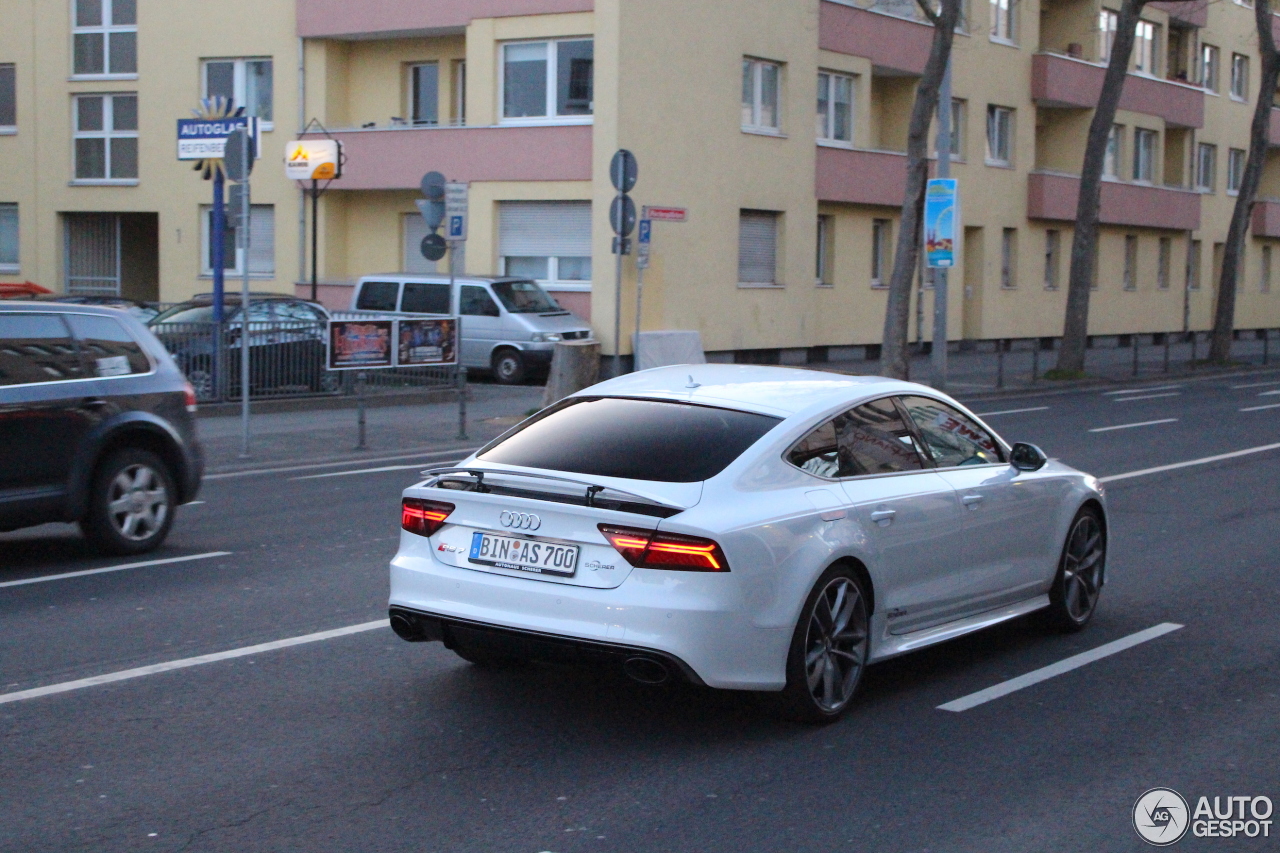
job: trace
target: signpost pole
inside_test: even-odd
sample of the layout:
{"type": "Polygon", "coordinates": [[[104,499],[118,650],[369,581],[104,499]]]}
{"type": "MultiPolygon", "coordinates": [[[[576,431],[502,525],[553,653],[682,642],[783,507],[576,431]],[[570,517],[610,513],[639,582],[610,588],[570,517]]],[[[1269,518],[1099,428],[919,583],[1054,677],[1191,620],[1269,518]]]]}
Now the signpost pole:
{"type": "MultiPolygon", "coordinates": [[[[948,335],[947,326],[948,278],[949,270],[944,267],[935,270],[934,285],[934,314],[932,350],[933,386],[939,390],[945,390],[948,382],[948,335]]],[[[951,64],[949,60],[940,88],[937,114],[938,126],[937,177],[949,179],[952,142],[950,122],[952,105],[951,64]]],[[[957,241],[961,235],[956,217],[958,210],[953,213],[955,237],[957,241]]],[[[952,257],[957,255],[953,241],[952,257]]]]}
{"type": "Polygon", "coordinates": [[[636,257],[637,273],[635,332],[633,347],[633,372],[639,370],[640,336],[642,329],[642,297],[645,271],[649,264],[649,254],[651,246],[652,228],[652,223],[648,216],[648,210],[646,206],[643,210],[637,233],[637,253],[636,257]]]}
{"type": "Polygon", "coordinates": [[[213,282],[213,320],[215,327],[215,347],[213,369],[213,389],[217,399],[223,399],[225,380],[225,324],[224,301],[225,273],[224,269],[225,243],[224,177],[221,168],[215,168],[213,176],[213,202],[211,214],[210,254],[213,282]]]}
{"type": "Polygon", "coordinates": [[[317,277],[318,261],[318,214],[319,180],[311,179],[311,205],[312,227],[311,250],[311,287],[310,298],[313,302],[318,301],[318,281],[317,277]]]}
{"type": "MultiPolygon", "coordinates": [[[[612,376],[617,377],[621,375],[621,341],[620,337],[623,264],[622,242],[625,238],[621,233],[615,239],[616,246],[615,265],[615,302],[614,347],[612,376]]],[[[621,209],[623,194],[620,189],[617,194],[617,204],[621,209]]]]}
{"type": "Polygon", "coordinates": [[[241,302],[242,322],[240,374],[241,378],[241,398],[242,442],[241,457],[248,457],[250,453],[250,290],[249,263],[251,201],[250,196],[249,173],[252,163],[251,145],[255,142],[248,132],[240,132],[241,153],[245,171],[240,196],[239,227],[237,231],[237,246],[243,250],[242,261],[241,302]]]}

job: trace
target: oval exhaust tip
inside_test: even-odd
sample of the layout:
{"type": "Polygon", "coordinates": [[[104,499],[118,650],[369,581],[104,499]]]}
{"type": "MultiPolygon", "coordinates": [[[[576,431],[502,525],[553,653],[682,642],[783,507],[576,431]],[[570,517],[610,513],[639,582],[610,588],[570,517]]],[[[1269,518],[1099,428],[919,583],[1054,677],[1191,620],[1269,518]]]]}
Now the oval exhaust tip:
{"type": "Polygon", "coordinates": [[[422,638],[422,632],[418,630],[418,626],[406,616],[400,613],[392,613],[389,618],[390,626],[395,634],[403,640],[412,642],[417,641],[422,638]]]}
{"type": "Polygon", "coordinates": [[[666,683],[670,678],[670,674],[666,665],[662,662],[653,658],[636,656],[627,659],[622,666],[626,675],[635,681],[648,685],[660,685],[666,683]]]}

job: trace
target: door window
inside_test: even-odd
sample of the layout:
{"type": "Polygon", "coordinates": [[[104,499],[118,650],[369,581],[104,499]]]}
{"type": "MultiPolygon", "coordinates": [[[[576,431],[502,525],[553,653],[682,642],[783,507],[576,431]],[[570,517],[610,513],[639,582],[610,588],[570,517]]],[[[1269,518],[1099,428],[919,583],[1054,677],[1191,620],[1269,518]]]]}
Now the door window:
{"type": "Polygon", "coordinates": [[[885,398],[855,408],[818,427],[793,447],[788,456],[789,461],[801,469],[820,476],[837,478],[920,470],[924,465],[913,434],[902,419],[892,399],[885,398]]]}
{"type": "Polygon", "coordinates": [[[58,316],[50,314],[0,313],[0,386],[72,380],[82,378],[83,374],[77,350],[68,329],[58,316]]]}
{"type": "Polygon", "coordinates": [[[928,452],[940,468],[968,465],[998,464],[1006,461],[1003,449],[989,432],[951,406],[929,398],[909,396],[902,399],[903,404],[921,433],[928,452]]]}
{"type": "Polygon", "coordinates": [[[146,373],[151,370],[151,364],[141,347],[125,328],[115,318],[93,315],[69,314],[66,318],[79,342],[82,355],[91,374],[100,377],[107,377],[146,373]]]}
{"type": "Polygon", "coordinates": [[[483,286],[467,285],[461,288],[461,303],[460,314],[468,316],[500,317],[500,310],[483,286]]]}
{"type": "Polygon", "coordinates": [[[369,281],[363,284],[356,306],[357,310],[386,311],[394,312],[397,308],[397,301],[399,294],[399,282],[369,281]]]}
{"type": "Polygon", "coordinates": [[[446,314],[450,313],[449,285],[445,284],[421,283],[410,282],[405,284],[401,307],[401,311],[413,313],[446,314]]]}

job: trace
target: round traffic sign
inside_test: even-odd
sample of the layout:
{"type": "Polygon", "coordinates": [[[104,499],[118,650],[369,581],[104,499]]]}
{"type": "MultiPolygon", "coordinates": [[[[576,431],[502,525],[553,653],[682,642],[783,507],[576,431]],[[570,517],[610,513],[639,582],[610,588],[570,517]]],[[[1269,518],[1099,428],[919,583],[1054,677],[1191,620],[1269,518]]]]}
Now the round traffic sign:
{"type": "Polygon", "coordinates": [[[610,208],[610,222],[615,234],[625,237],[630,235],[636,224],[636,208],[634,202],[628,195],[615,196],[610,208]]]}
{"type": "Polygon", "coordinates": [[[634,155],[628,149],[621,149],[613,156],[610,166],[610,177],[614,188],[623,193],[628,193],[634,188],[638,177],[638,163],[634,155]]]}
{"type": "Polygon", "coordinates": [[[438,261],[446,254],[447,244],[444,238],[438,234],[433,233],[425,236],[422,240],[420,246],[420,252],[425,259],[432,261],[438,261]]]}
{"type": "Polygon", "coordinates": [[[425,174],[421,180],[420,185],[421,192],[428,200],[437,201],[443,201],[445,196],[445,190],[446,180],[444,175],[437,171],[432,171],[425,174]]]}

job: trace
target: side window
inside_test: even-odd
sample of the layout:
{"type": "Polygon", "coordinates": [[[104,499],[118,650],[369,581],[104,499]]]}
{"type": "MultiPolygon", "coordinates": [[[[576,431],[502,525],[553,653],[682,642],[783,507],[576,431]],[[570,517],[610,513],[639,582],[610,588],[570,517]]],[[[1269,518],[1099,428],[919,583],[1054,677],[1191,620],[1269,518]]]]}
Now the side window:
{"type": "Polygon", "coordinates": [[[151,364],[141,347],[125,328],[114,318],[102,316],[70,314],[66,318],[80,344],[82,356],[91,374],[100,377],[108,377],[150,372],[151,364]]]}
{"type": "Polygon", "coordinates": [[[929,453],[939,467],[1001,463],[1006,461],[1002,448],[990,433],[953,407],[928,398],[908,396],[902,398],[903,404],[921,433],[929,453]]]}
{"type": "Polygon", "coordinates": [[[48,314],[0,313],[0,386],[71,380],[84,377],[76,347],[66,326],[58,316],[48,314]]]}
{"type": "Polygon", "coordinates": [[[397,301],[399,293],[399,282],[369,281],[363,284],[356,306],[357,310],[386,311],[393,312],[397,310],[397,301]]]}
{"type": "Polygon", "coordinates": [[[859,406],[818,427],[789,451],[788,460],[801,469],[819,476],[837,478],[918,470],[925,466],[912,433],[902,419],[891,399],[886,398],[859,406]]]}
{"type": "Polygon", "coordinates": [[[401,311],[413,313],[446,314],[450,313],[449,285],[445,284],[423,283],[405,283],[401,311]]]}
{"type": "Polygon", "coordinates": [[[296,323],[316,323],[325,321],[323,314],[313,305],[303,302],[280,301],[275,305],[278,318],[281,322],[296,323]]]}
{"type": "Polygon", "coordinates": [[[793,447],[788,454],[788,461],[802,470],[815,475],[828,478],[840,477],[838,453],[834,421],[828,421],[815,429],[793,447]]]}
{"type": "Polygon", "coordinates": [[[481,316],[496,317],[500,316],[500,311],[497,305],[484,288],[480,286],[466,285],[461,288],[461,299],[460,314],[470,316],[481,316]]]}

